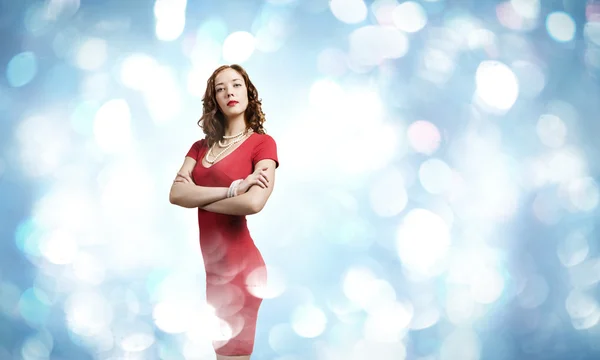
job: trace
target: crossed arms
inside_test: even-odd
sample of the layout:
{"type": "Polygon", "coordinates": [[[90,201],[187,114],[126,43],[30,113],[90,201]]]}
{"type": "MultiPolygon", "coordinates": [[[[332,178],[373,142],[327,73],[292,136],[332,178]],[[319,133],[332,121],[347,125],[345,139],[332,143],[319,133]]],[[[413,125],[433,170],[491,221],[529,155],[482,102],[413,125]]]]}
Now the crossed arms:
{"type": "Polygon", "coordinates": [[[255,167],[264,169],[268,180],[268,186],[264,188],[257,185],[253,185],[244,193],[231,198],[227,198],[228,187],[205,187],[195,185],[191,179],[191,172],[196,164],[196,160],[189,157],[186,157],[183,165],[178,173],[178,177],[172,185],[169,196],[169,199],[172,204],[188,208],[200,208],[212,212],[231,215],[249,215],[258,213],[263,209],[272,192],[275,181],[275,161],[268,159],[262,160],[257,163],[255,167]]]}

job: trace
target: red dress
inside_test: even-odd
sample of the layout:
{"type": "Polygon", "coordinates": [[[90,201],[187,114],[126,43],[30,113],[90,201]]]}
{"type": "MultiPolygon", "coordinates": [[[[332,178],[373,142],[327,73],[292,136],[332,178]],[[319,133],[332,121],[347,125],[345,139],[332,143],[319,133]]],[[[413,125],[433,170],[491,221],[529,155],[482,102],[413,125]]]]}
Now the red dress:
{"type": "MultiPolygon", "coordinates": [[[[257,290],[266,285],[266,276],[265,263],[248,230],[245,216],[235,216],[209,212],[198,208],[198,219],[200,234],[200,247],[205,266],[207,303],[215,309],[215,314],[227,325],[218,339],[212,342],[217,354],[229,356],[248,355],[252,353],[254,342],[258,312],[263,298],[256,296],[257,290]]],[[[264,159],[273,159],[279,167],[275,142],[269,135],[253,133],[229,154],[208,168],[201,163],[208,149],[204,139],[194,143],[186,156],[196,159],[196,165],[191,174],[196,185],[210,187],[229,187],[233,180],[245,178],[252,173],[257,162],[264,159]]]]}

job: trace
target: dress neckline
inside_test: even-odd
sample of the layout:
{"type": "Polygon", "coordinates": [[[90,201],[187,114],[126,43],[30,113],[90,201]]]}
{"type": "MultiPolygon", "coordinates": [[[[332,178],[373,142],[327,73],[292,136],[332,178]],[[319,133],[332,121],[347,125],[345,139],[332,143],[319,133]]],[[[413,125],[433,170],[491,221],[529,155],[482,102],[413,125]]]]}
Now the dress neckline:
{"type": "Polygon", "coordinates": [[[222,157],[217,161],[208,167],[204,165],[204,158],[209,150],[208,143],[205,143],[205,149],[200,160],[200,165],[205,169],[209,169],[217,165],[232,155],[238,150],[253,137],[256,133],[252,133],[234,149],[229,153],[223,157],[222,157]]]}

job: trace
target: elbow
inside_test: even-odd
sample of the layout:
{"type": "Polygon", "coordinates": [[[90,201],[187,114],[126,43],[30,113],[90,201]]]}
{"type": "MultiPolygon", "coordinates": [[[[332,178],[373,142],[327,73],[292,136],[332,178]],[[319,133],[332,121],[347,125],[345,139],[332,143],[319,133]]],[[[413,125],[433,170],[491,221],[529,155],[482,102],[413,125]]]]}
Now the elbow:
{"type": "Polygon", "coordinates": [[[251,201],[250,206],[250,210],[249,208],[250,215],[259,213],[259,212],[263,210],[265,204],[261,201],[258,201],[254,200],[256,201],[251,201]]]}
{"type": "Polygon", "coordinates": [[[171,190],[169,194],[169,202],[174,205],[178,205],[181,206],[181,201],[180,203],[181,198],[182,197],[178,196],[176,192],[172,189],[171,190]]]}

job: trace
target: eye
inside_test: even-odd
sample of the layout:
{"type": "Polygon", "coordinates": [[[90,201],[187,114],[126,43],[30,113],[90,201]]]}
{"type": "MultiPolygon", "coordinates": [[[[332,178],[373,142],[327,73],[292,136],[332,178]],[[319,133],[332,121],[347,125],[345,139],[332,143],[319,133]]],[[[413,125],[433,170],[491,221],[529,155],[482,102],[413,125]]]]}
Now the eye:
{"type": "Polygon", "coordinates": [[[235,86],[233,87],[243,86],[241,84],[237,83],[233,85],[235,86]]]}
{"type": "Polygon", "coordinates": [[[219,92],[224,89],[222,88],[218,88],[217,87],[216,92],[219,92]]]}

